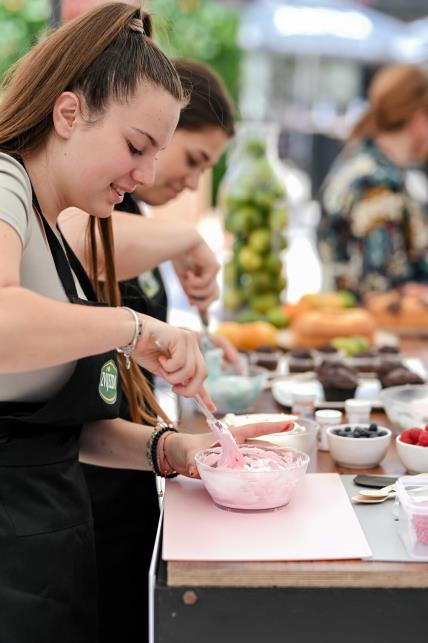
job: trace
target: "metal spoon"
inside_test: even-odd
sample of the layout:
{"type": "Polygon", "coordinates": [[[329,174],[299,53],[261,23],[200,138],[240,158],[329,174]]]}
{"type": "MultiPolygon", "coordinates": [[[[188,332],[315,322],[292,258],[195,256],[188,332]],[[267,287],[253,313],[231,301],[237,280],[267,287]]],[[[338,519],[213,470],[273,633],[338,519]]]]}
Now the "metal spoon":
{"type": "Polygon", "coordinates": [[[209,320],[208,316],[207,311],[203,312],[198,308],[198,312],[202,327],[202,333],[200,339],[200,347],[202,352],[210,350],[215,349],[215,345],[213,343],[209,335],[209,320]]]}

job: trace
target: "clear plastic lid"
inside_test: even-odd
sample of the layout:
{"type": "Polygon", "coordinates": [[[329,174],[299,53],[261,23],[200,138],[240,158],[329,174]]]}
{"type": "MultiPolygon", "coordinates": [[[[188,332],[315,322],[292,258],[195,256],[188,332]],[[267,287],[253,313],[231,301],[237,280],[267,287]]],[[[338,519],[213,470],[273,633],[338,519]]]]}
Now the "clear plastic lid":
{"type": "Polygon", "coordinates": [[[396,490],[399,501],[407,511],[413,513],[417,511],[418,514],[426,515],[428,520],[428,475],[426,476],[404,476],[399,479],[396,484],[396,490]]]}

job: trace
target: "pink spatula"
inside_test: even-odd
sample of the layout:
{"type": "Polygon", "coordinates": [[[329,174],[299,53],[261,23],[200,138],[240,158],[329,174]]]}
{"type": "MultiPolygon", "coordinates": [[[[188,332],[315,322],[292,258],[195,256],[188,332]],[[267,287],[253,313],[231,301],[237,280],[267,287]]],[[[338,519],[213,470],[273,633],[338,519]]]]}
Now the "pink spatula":
{"type": "Polygon", "coordinates": [[[205,416],[208,425],[218,440],[222,448],[222,452],[217,466],[232,468],[244,468],[244,459],[236,442],[232,434],[226,425],[218,419],[211,413],[199,394],[193,396],[196,403],[201,411],[205,416]]]}
{"type": "MultiPolygon", "coordinates": [[[[234,438],[226,425],[219,420],[211,413],[198,393],[193,398],[201,411],[206,417],[207,423],[219,442],[222,448],[222,452],[217,466],[233,468],[244,468],[244,459],[234,438]]],[[[156,339],[154,342],[164,355],[169,355],[160,341],[156,339]]]]}

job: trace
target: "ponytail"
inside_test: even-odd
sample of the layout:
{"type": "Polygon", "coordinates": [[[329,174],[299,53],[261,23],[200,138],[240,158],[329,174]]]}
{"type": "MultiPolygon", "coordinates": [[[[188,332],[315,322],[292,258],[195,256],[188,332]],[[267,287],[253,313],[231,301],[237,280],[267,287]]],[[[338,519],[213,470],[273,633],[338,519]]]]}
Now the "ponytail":
{"type": "Polygon", "coordinates": [[[4,83],[5,91],[0,108],[0,150],[15,156],[21,156],[35,150],[45,142],[52,128],[52,114],[56,99],[65,91],[75,91],[81,93],[90,112],[97,115],[102,114],[111,99],[124,100],[133,95],[142,80],[146,79],[156,86],[161,86],[184,105],[185,99],[179,78],[172,64],[151,39],[152,29],[150,16],[132,6],[117,2],[99,6],[67,23],[35,46],[6,74],[4,83]]]}
{"type": "MultiPolygon", "coordinates": [[[[121,302],[120,293],[117,282],[114,261],[114,244],[111,217],[102,219],[91,216],[88,223],[89,228],[88,232],[89,246],[87,250],[90,267],[90,275],[98,298],[111,306],[120,306],[121,302]],[[96,228],[100,236],[103,250],[105,281],[101,284],[98,277],[98,256],[96,240],[96,228]]],[[[118,355],[120,375],[122,388],[128,402],[132,421],[137,423],[156,424],[159,416],[167,423],[171,422],[158,403],[150,387],[139,366],[132,359],[130,370],[126,369],[123,355],[118,355]]]]}

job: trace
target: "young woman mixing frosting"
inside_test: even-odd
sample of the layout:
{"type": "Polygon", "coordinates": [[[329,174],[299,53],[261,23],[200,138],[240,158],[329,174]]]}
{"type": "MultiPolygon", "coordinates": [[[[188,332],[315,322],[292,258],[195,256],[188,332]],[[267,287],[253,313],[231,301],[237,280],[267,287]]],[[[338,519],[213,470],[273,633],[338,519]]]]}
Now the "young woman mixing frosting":
{"type": "MultiPolygon", "coordinates": [[[[176,71],[150,39],[151,25],[148,16],[123,3],[112,3],[94,10],[69,23],[35,47],[20,63],[10,80],[0,108],[0,442],[0,576],[1,634],[4,641],[36,643],[66,636],[71,643],[92,643],[97,639],[94,552],[90,503],[78,459],[105,466],[155,470],[165,475],[177,471],[190,476],[194,470],[194,451],[213,442],[211,435],[189,436],[158,425],[153,428],[119,418],[122,386],[132,409],[139,408],[142,398],[154,405],[149,388],[130,378],[126,365],[135,362],[166,379],[179,394],[192,395],[199,391],[210,405],[202,387],[206,372],[194,335],[128,309],[100,304],[83,269],[55,226],[60,211],[72,205],[94,214],[101,226],[105,257],[112,257],[110,217],[113,206],[139,184],[153,182],[155,154],[169,143],[185,99],[176,71]]],[[[261,425],[244,429],[238,439],[279,428],[261,425]]],[[[114,301],[114,273],[106,281],[106,301],[114,301]]]]}

